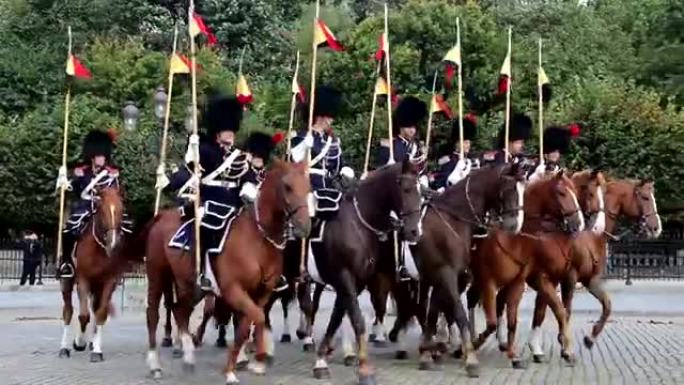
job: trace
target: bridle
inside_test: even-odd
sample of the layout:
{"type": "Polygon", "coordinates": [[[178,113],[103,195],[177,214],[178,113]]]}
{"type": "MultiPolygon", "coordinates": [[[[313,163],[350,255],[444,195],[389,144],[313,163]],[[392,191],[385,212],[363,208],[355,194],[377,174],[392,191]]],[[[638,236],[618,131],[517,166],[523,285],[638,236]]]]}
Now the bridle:
{"type": "MultiPolygon", "coordinates": [[[[91,233],[95,241],[102,249],[107,250],[107,246],[105,244],[101,239],[102,238],[101,233],[98,228],[102,226],[101,217],[98,216],[98,211],[104,210],[105,208],[101,203],[102,201],[100,197],[98,195],[93,201],[100,202],[99,207],[92,203],[92,210],[91,233]]],[[[114,231],[117,237],[122,237],[122,231],[123,221],[119,221],[118,226],[115,222],[114,215],[115,211],[113,206],[110,205],[111,226],[104,226],[104,230],[105,234],[110,231],[114,231]]]]}
{"type": "Polygon", "coordinates": [[[260,197],[259,193],[253,204],[254,206],[255,220],[257,227],[264,238],[274,247],[279,250],[284,250],[287,244],[286,229],[288,224],[293,216],[300,210],[308,206],[307,203],[300,204],[292,208],[283,191],[284,188],[282,183],[281,186],[281,192],[283,199],[285,202],[285,218],[283,228],[280,237],[282,240],[279,242],[274,239],[263,226],[260,221],[258,203],[260,197]]]}

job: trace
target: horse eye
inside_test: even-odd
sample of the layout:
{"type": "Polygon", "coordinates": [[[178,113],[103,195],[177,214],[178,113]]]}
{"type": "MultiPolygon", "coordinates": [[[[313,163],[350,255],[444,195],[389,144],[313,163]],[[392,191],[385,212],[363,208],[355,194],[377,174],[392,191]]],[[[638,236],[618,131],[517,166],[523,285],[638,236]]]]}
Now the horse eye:
{"type": "Polygon", "coordinates": [[[647,201],[649,200],[649,198],[644,196],[642,196],[642,200],[647,201]]]}
{"type": "Polygon", "coordinates": [[[292,192],[292,188],[289,184],[285,184],[284,186],[285,192],[290,193],[292,192]]]}

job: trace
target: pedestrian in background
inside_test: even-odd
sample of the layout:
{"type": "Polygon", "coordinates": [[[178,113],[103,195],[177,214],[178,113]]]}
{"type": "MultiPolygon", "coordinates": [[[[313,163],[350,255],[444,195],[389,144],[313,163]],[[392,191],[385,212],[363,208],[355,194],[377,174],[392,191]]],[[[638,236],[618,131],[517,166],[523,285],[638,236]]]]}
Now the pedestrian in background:
{"type": "Polygon", "coordinates": [[[44,254],[42,245],[36,233],[31,230],[26,230],[21,241],[21,246],[23,253],[23,265],[22,274],[20,280],[20,285],[22,286],[26,284],[27,278],[30,285],[34,285],[35,282],[36,270],[40,265],[43,259],[44,254]]]}

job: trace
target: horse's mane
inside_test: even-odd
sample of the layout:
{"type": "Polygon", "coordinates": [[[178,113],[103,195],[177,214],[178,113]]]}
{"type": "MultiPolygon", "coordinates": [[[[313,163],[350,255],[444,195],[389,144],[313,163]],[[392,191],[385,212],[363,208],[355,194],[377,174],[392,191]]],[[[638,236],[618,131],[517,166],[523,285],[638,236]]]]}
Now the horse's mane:
{"type": "MultiPolygon", "coordinates": [[[[588,169],[573,173],[571,177],[573,181],[577,180],[581,181],[580,185],[586,182],[584,181],[590,181],[594,173],[594,170],[588,169]]],[[[604,186],[608,183],[606,177],[602,171],[597,171],[596,175],[599,186],[604,186]]]]}

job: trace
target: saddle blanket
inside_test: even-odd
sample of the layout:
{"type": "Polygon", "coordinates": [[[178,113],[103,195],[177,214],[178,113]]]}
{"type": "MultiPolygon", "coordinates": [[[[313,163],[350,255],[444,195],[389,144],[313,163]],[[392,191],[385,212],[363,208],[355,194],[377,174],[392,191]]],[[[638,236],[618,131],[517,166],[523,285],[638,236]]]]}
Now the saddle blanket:
{"type": "MultiPolygon", "coordinates": [[[[65,225],[63,232],[79,236],[83,231],[89,222],[89,219],[96,213],[86,209],[71,213],[65,225]]],[[[128,214],[124,213],[122,218],[121,229],[125,234],[132,234],[133,222],[128,216],[128,214]]]]}
{"type": "MultiPolygon", "coordinates": [[[[211,201],[207,201],[204,205],[204,213],[201,220],[201,228],[207,229],[201,233],[210,235],[206,239],[202,238],[202,243],[206,242],[205,249],[209,253],[217,254],[221,252],[230,229],[233,222],[239,213],[233,206],[226,205],[211,201]]],[[[194,218],[183,223],[172,237],[168,245],[169,247],[189,250],[192,248],[194,237],[194,218]]]]}
{"type": "Polygon", "coordinates": [[[332,219],[338,211],[340,207],[340,202],[342,198],[342,192],[336,189],[327,188],[323,188],[314,191],[313,194],[315,199],[315,203],[314,205],[316,217],[325,220],[332,219]]]}

